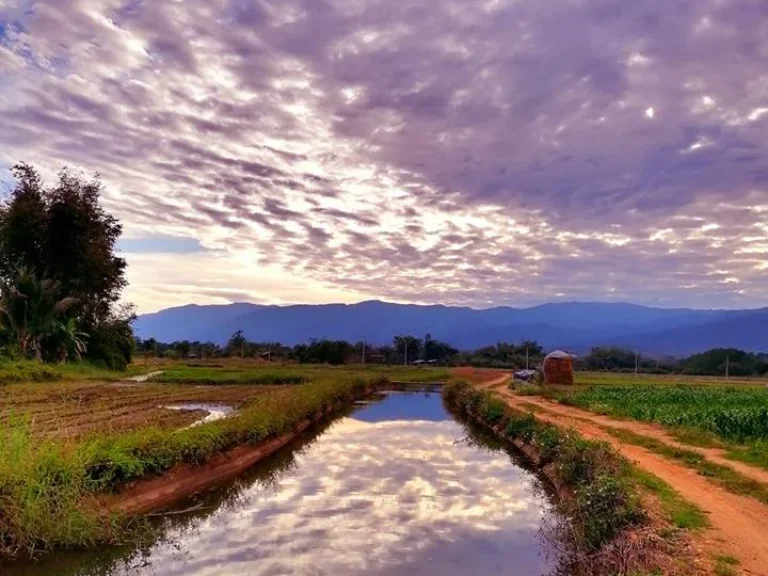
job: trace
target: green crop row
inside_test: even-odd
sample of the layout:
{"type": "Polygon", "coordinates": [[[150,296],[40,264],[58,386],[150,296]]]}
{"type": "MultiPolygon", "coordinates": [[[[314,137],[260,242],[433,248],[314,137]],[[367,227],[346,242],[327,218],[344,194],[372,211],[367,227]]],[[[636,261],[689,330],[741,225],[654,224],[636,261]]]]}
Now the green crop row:
{"type": "Polygon", "coordinates": [[[595,386],[584,389],[569,392],[559,398],[561,402],[585,408],[589,410],[614,416],[659,423],[666,426],[694,428],[712,433],[724,440],[743,442],[768,439],[768,389],[751,387],[641,386],[595,386]]]}

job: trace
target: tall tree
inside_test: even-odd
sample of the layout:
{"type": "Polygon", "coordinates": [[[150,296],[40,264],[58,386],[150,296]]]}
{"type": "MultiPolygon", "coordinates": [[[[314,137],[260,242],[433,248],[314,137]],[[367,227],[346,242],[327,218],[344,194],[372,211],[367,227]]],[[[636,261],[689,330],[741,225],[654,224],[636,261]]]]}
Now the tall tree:
{"type": "Polygon", "coordinates": [[[227,347],[227,353],[230,355],[237,355],[242,358],[244,353],[244,349],[247,343],[247,341],[242,330],[238,330],[231,336],[228,342],[227,347]]]}
{"type": "Polygon", "coordinates": [[[422,340],[416,337],[408,335],[400,335],[394,337],[393,342],[394,348],[403,360],[404,362],[409,363],[417,359],[418,359],[422,343],[422,340]]]}
{"type": "Polygon", "coordinates": [[[59,282],[65,294],[76,294],[81,304],[78,310],[81,322],[90,327],[106,319],[127,283],[125,279],[126,261],[114,255],[115,244],[122,232],[122,227],[115,218],[104,211],[99,202],[102,186],[98,177],[86,182],[65,170],[60,173],[58,185],[47,191],[48,217],[48,227],[45,250],[50,277],[59,282]]]}
{"type": "MultiPolygon", "coordinates": [[[[117,306],[122,290],[127,284],[125,277],[126,262],[115,255],[115,245],[122,231],[121,225],[99,205],[103,187],[97,176],[88,181],[63,169],[54,186],[46,189],[38,172],[28,164],[19,164],[12,169],[17,183],[8,200],[0,206],[0,280],[5,285],[4,298],[7,305],[20,302],[18,295],[24,293],[17,285],[20,278],[33,278],[51,292],[50,299],[61,301],[74,298],[60,320],[62,326],[69,326],[69,319],[75,320],[74,331],[58,331],[61,338],[83,332],[89,334],[88,358],[103,361],[110,367],[124,366],[129,360],[134,343],[130,325],[135,317],[132,310],[117,306]],[[17,270],[23,270],[26,276],[19,276],[17,270]]],[[[60,345],[52,335],[44,341],[54,348],[45,357],[56,356],[60,345]]],[[[5,314],[6,324],[10,325],[9,315],[5,314]]]]}
{"type": "Polygon", "coordinates": [[[45,192],[40,175],[28,164],[20,163],[11,170],[17,182],[8,200],[0,208],[0,278],[7,282],[12,280],[20,267],[40,278],[45,277],[47,271],[46,238],[48,227],[48,216],[45,192]]]}

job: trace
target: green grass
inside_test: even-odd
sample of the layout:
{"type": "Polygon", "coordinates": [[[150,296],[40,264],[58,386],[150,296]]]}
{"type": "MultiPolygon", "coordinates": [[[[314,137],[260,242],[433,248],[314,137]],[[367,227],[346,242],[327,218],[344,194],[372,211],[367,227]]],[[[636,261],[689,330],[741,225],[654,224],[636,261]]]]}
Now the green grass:
{"type": "Polygon", "coordinates": [[[655,439],[637,434],[628,430],[608,427],[602,427],[605,431],[624,442],[640,446],[660,455],[683,463],[703,476],[708,477],[731,493],[752,497],[768,505],[768,487],[743,475],[729,467],[713,463],[697,452],[671,446],[655,439]]]}
{"type": "Polygon", "coordinates": [[[734,568],[740,564],[739,560],[731,556],[723,555],[719,555],[715,557],[715,572],[716,576],[735,576],[737,573],[734,568]]]}
{"type": "Polygon", "coordinates": [[[768,470],[768,441],[759,441],[745,447],[729,445],[727,448],[726,457],[730,459],[739,461],[768,470]]]}
{"type": "Polygon", "coordinates": [[[334,367],[326,366],[256,366],[236,367],[174,366],[163,370],[162,374],[151,378],[153,382],[182,384],[225,385],[241,384],[256,385],[291,385],[306,383],[314,378],[329,376],[345,378],[353,375],[371,377],[385,377],[393,381],[420,382],[446,382],[452,377],[448,370],[433,368],[392,367],[386,366],[353,367],[349,366],[334,367]]]}
{"type": "Polygon", "coordinates": [[[87,363],[53,364],[45,364],[33,361],[7,361],[0,361],[0,385],[12,383],[35,382],[50,382],[72,380],[121,380],[134,373],[141,373],[137,367],[128,372],[118,372],[96,367],[87,363]]]}
{"type": "Polygon", "coordinates": [[[633,467],[631,473],[638,485],[652,493],[657,497],[664,511],[675,526],[681,529],[698,530],[711,526],[709,520],[705,513],[697,506],[685,499],[667,483],[649,472],[633,467]]]}
{"type": "Polygon", "coordinates": [[[227,385],[238,384],[261,385],[286,385],[307,383],[310,377],[306,371],[256,368],[232,369],[222,369],[207,367],[178,367],[165,370],[160,374],[151,378],[151,382],[179,384],[190,383],[206,385],[227,385]]]}
{"type": "Polygon", "coordinates": [[[91,496],[111,491],[131,480],[163,473],[178,464],[201,464],[218,453],[243,444],[254,444],[289,431],[295,424],[321,412],[324,407],[353,400],[379,375],[337,375],[315,379],[309,384],[267,392],[233,417],[176,432],[150,428],[136,432],[84,438],[73,443],[35,438],[24,428],[0,428],[0,445],[4,449],[0,465],[0,556],[15,556],[56,547],[80,547],[122,538],[127,525],[123,519],[106,515],[88,505],[91,496]]]}

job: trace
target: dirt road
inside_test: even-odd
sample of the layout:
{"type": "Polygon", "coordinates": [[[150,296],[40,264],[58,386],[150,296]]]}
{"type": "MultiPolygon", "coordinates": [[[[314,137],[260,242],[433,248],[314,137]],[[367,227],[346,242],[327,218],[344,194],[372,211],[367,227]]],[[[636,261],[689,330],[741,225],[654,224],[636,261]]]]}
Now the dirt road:
{"type": "MultiPolygon", "coordinates": [[[[575,429],[585,437],[607,441],[637,466],[661,478],[687,499],[700,507],[708,514],[712,527],[697,537],[708,555],[728,555],[740,559],[739,569],[743,574],[768,576],[768,506],[748,497],[736,495],[726,491],[688,467],[660,456],[641,447],[621,442],[603,430],[600,426],[610,426],[627,430],[675,445],[683,446],[655,427],[636,422],[616,420],[605,416],[599,416],[577,408],[567,407],[540,398],[517,396],[507,389],[506,384],[509,380],[508,376],[478,385],[493,390],[505,399],[507,404],[518,409],[531,412],[531,405],[541,408],[533,414],[539,419],[562,427],[575,429]]],[[[727,465],[758,481],[768,482],[765,471],[723,459],[719,452],[696,448],[713,461],[727,465]]],[[[685,449],[694,449],[686,445],[685,449]]]]}

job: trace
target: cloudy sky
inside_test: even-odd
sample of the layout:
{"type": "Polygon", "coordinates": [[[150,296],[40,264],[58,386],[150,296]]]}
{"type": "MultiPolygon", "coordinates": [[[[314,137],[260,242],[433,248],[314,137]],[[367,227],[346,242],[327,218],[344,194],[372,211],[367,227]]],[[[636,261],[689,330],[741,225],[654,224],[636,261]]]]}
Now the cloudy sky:
{"type": "Polygon", "coordinates": [[[528,305],[551,300],[619,300],[668,306],[745,307],[768,306],[768,3],[763,0],[323,0],[0,0],[0,174],[10,189],[9,165],[25,159],[52,176],[64,164],[101,174],[107,187],[105,204],[126,226],[121,248],[130,265],[128,297],[144,312],[187,302],[350,302],[373,298],[424,303],[528,305]]]}

